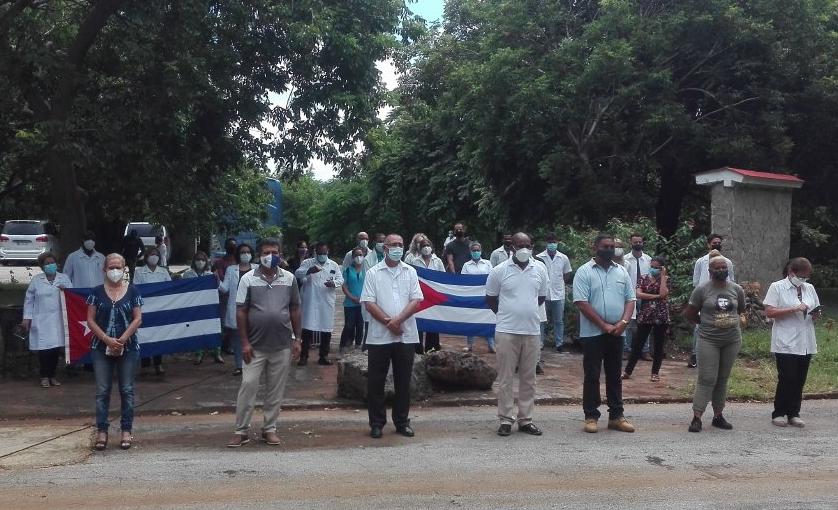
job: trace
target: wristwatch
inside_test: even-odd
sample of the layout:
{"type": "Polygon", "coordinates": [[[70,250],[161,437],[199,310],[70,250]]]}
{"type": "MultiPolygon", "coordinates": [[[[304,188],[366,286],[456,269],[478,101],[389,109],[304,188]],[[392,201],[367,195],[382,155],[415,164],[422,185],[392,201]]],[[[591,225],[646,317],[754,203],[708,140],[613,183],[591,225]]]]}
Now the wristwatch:
{"type": "Polygon", "coordinates": [[[620,322],[621,322],[625,325],[628,326],[629,324],[629,322],[624,319],[621,319],[620,322]]]}

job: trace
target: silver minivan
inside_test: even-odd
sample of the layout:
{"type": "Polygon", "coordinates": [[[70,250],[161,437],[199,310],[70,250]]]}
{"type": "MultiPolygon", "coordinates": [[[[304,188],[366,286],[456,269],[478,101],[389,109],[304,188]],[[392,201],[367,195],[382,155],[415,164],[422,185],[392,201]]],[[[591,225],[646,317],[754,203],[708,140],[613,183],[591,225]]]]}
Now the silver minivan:
{"type": "Polygon", "coordinates": [[[19,262],[25,262],[34,263],[41,254],[49,251],[55,253],[58,247],[55,227],[50,222],[42,220],[6,220],[0,235],[0,264],[19,262]]]}

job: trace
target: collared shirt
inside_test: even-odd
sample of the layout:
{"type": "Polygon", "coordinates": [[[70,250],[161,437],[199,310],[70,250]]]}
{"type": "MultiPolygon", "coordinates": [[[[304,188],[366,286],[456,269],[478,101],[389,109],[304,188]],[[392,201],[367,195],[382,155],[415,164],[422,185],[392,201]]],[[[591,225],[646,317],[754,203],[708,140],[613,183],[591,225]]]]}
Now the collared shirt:
{"type": "MultiPolygon", "coordinates": [[[[694,265],[693,280],[694,287],[697,288],[711,280],[709,272],[709,254],[708,254],[696,260],[694,265]]],[[[731,260],[725,257],[723,257],[727,262],[728,272],[729,270],[727,281],[731,282],[735,282],[734,270],[734,266],[731,260]]]]}
{"type": "MultiPolygon", "coordinates": [[[[817,347],[814,322],[808,312],[797,312],[788,314],[773,319],[771,346],[771,353],[780,353],[802,355],[813,354],[817,353],[817,347]]],[[[798,306],[801,302],[807,305],[809,311],[820,305],[819,297],[811,284],[803,283],[799,298],[797,289],[787,277],[771,284],[762,304],[772,306],[776,308],[789,308],[798,306]]]]}
{"type": "Polygon", "coordinates": [[[437,255],[432,253],[429,260],[426,262],[424,258],[420,255],[415,255],[409,251],[405,258],[404,262],[413,266],[417,266],[436,271],[445,271],[444,263],[442,261],[437,255]]]}
{"type": "Polygon", "coordinates": [[[489,274],[493,267],[489,261],[484,259],[479,259],[478,261],[470,260],[464,264],[461,270],[461,274],[489,274]]]}
{"type": "MultiPolygon", "coordinates": [[[[388,317],[396,317],[413,300],[422,300],[423,296],[416,271],[413,267],[403,262],[393,268],[387,266],[384,260],[367,271],[361,296],[361,301],[375,303],[388,317]]],[[[384,324],[375,319],[371,319],[366,343],[370,345],[383,345],[393,343],[419,343],[418,331],[415,316],[412,315],[401,324],[402,335],[397,336],[390,332],[384,324]]]]}
{"type": "Polygon", "coordinates": [[[164,282],[172,280],[170,274],[166,268],[158,265],[153,272],[147,265],[143,265],[135,270],[134,279],[132,283],[136,285],[140,284],[164,282]]]}
{"type": "Polygon", "coordinates": [[[71,253],[67,258],[64,264],[63,272],[72,282],[74,287],[81,288],[92,288],[104,284],[104,273],[105,255],[96,251],[89,255],[82,248],[71,253]]]}
{"type": "Polygon", "coordinates": [[[546,266],[550,280],[550,292],[547,299],[551,301],[564,301],[566,297],[566,291],[564,275],[572,272],[572,268],[568,257],[564,254],[558,251],[551,258],[547,250],[537,255],[546,266]]]}
{"type": "Polygon", "coordinates": [[[247,312],[248,337],[255,350],[263,352],[275,352],[289,348],[293,331],[290,316],[291,307],[300,306],[300,294],[293,274],[278,268],[273,280],[263,274],[261,268],[257,267],[240,278],[235,300],[238,307],[246,308],[247,312]]]}
{"type": "MultiPolygon", "coordinates": [[[[578,268],[573,281],[573,296],[574,302],[588,302],[593,308],[595,313],[606,323],[615,324],[621,320],[626,303],[630,301],[636,301],[635,286],[630,282],[628,273],[623,266],[612,262],[607,269],[602,267],[593,259],[578,268]]],[[[580,312],[580,338],[598,336],[603,333],[599,327],[580,312]]]]}
{"type": "Polygon", "coordinates": [[[507,260],[512,257],[513,251],[512,249],[507,250],[503,245],[493,251],[490,256],[490,262],[492,265],[494,267],[507,260]]]}
{"type": "Polygon", "coordinates": [[[539,298],[546,297],[549,292],[549,277],[545,266],[532,258],[523,269],[511,260],[502,263],[492,269],[487,279],[486,288],[486,296],[498,296],[498,306],[496,332],[522,335],[540,335],[539,298]]]}
{"type": "Polygon", "coordinates": [[[630,280],[634,284],[635,288],[639,286],[640,282],[644,276],[648,275],[650,270],[651,258],[648,254],[641,252],[641,257],[635,257],[631,251],[624,257],[624,266],[629,274],[630,280]],[[640,271],[638,275],[638,262],[640,271]]]}

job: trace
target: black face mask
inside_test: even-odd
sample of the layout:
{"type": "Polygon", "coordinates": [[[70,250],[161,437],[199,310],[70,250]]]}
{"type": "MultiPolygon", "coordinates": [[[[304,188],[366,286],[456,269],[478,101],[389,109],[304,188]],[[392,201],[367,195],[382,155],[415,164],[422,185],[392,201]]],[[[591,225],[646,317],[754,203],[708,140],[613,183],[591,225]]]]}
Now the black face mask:
{"type": "Polygon", "coordinates": [[[722,245],[720,244],[712,244],[711,247],[712,250],[722,251],[722,245]]]}
{"type": "Polygon", "coordinates": [[[457,238],[461,238],[464,236],[464,232],[460,231],[456,231],[455,230],[454,235],[457,238]]]}
{"type": "Polygon", "coordinates": [[[632,245],[632,250],[635,251],[642,251],[644,247],[644,245],[642,244],[636,244],[632,245]]]}
{"type": "Polygon", "coordinates": [[[711,276],[713,280],[720,281],[724,281],[728,278],[729,272],[726,268],[725,270],[717,270],[711,271],[711,276]]]}
{"type": "Polygon", "coordinates": [[[595,254],[600,258],[609,261],[614,257],[615,252],[615,248],[608,248],[604,249],[598,249],[595,254]]]}

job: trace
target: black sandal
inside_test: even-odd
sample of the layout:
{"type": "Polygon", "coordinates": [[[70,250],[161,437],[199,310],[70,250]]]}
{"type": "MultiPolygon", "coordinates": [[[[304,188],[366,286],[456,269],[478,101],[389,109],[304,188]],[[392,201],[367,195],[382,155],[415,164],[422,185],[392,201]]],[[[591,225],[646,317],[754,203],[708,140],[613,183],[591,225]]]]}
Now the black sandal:
{"type": "Polygon", "coordinates": [[[122,439],[120,443],[120,449],[125,450],[127,450],[131,448],[133,440],[133,436],[128,436],[130,437],[126,440],[127,439],[122,439]]]}
{"type": "Polygon", "coordinates": [[[105,434],[105,436],[104,440],[98,439],[96,441],[94,445],[94,449],[97,451],[103,451],[107,448],[108,438],[107,434],[105,434]]]}

